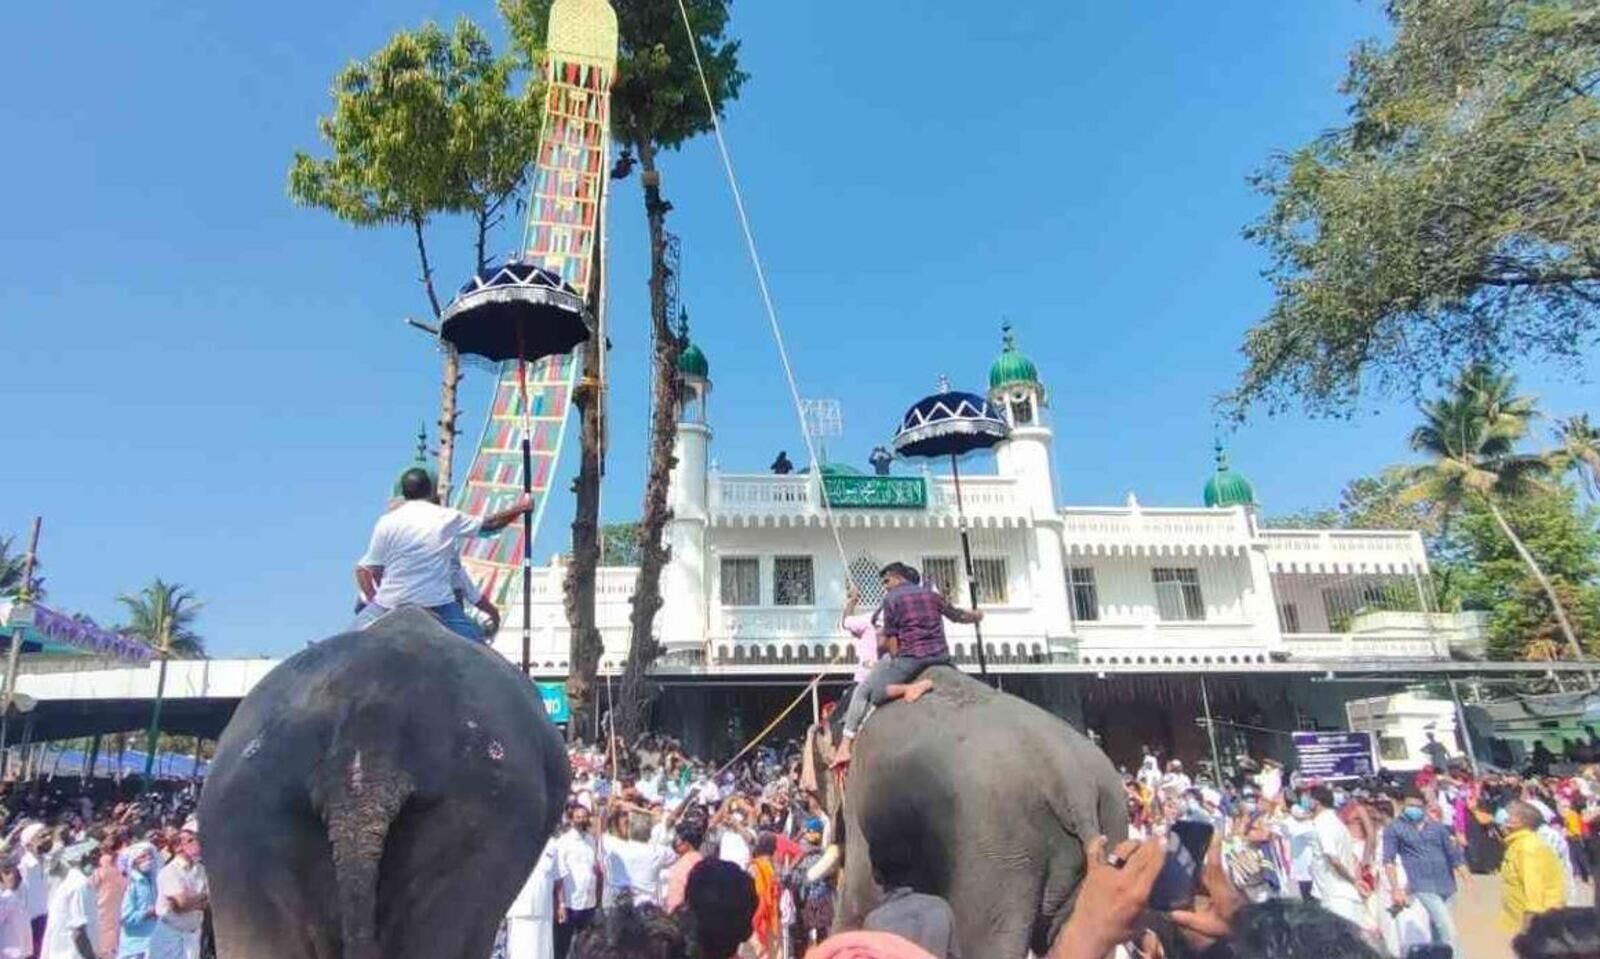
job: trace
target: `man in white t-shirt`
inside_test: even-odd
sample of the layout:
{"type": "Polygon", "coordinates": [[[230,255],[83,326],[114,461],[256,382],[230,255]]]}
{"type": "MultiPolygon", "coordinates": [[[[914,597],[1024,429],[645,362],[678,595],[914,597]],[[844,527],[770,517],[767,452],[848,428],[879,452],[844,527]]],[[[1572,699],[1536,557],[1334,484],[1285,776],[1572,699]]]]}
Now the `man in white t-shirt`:
{"type": "Polygon", "coordinates": [[[648,814],[623,804],[610,814],[610,828],[601,840],[604,858],[605,902],[608,909],[630,898],[634,905],[654,904],[660,897],[662,875],[677,857],[663,823],[652,823],[648,814]]]}
{"type": "MultiPolygon", "coordinates": [[[[523,495],[509,508],[481,519],[437,504],[433,479],[423,468],[411,468],[401,475],[400,491],[404,501],[377,521],[367,550],[356,567],[356,582],[366,605],[357,616],[353,628],[362,629],[393,609],[403,606],[425,607],[447,628],[475,642],[483,638],[476,624],[467,617],[456,594],[463,587],[470,596],[477,592],[459,564],[460,540],[469,536],[501,530],[532,509],[531,499],[523,495]]],[[[474,596],[474,603],[497,625],[499,613],[486,597],[474,596]]]]}
{"type": "Polygon", "coordinates": [[[155,910],[158,922],[149,940],[149,959],[199,959],[202,929],[206,910],[209,906],[209,887],[206,872],[200,861],[201,847],[198,835],[192,828],[185,828],[179,833],[173,858],[157,874],[155,910]]]}
{"type": "Polygon", "coordinates": [[[39,954],[45,930],[50,885],[44,862],[53,840],[46,826],[40,822],[32,822],[22,828],[19,837],[23,852],[18,866],[20,875],[19,893],[22,898],[34,941],[34,956],[39,954]]]}
{"type": "Polygon", "coordinates": [[[1319,903],[1331,912],[1355,924],[1370,936],[1376,931],[1373,917],[1366,907],[1365,900],[1371,890],[1364,890],[1361,878],[1357,848],[1348,828],[1335,811],[1333,793],[1328,787],[1319,785],[1309,790],[1314,835],[1310,866],[1312,890],[1319,903]]]}
{"type": "Polygon", "coordinates": [[[556,903],[555,959],[565,959],[575,935],[593,923],[599,904],[599,882],[601,874],[596,838],[590,833],[591,813],[585,805],[574,801],[568,808],[570,827],[555,841],[556,869],[559,880],[556,903]]]}

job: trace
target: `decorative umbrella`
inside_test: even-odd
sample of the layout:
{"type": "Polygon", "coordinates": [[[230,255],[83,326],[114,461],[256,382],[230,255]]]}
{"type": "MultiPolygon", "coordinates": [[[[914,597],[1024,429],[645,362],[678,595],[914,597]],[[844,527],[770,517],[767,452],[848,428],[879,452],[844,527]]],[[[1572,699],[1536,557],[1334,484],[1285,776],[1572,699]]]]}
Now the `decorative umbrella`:
{"type": "MultiPolygon", "coordinates": [[[[898,456],[925,458],[949,457],[954,483],[960,537],[971,606],[978,607],[978,591],[960,483],[959,458],[974,451],[989,448],[1009,438],[1010,427],[984,397],[952,390],[947,379],[941,376],[938,393],[923,398],[907,410],[892,445],[898,456]]],[[[987,676],[986,657],[980,624],[974,624],[980,674],[987,676]]]]}
{"type": "MultiPolygon", "coordinates": [[[[463,355],[480,357],[487,362],[518,361],[522,422],[521,439],[523,495],[532,496],[531,415],[527,384],[527,363],[548,356],[568,353],[591,335],[593,323],[582,296],[555,273],[522,256],[479,270],[441,314],[440,336],[463,355]]],[[[533,513],[524,513],[522,572],[522,669],[526,675],[531,665],[531,586],[533,513]]]]}

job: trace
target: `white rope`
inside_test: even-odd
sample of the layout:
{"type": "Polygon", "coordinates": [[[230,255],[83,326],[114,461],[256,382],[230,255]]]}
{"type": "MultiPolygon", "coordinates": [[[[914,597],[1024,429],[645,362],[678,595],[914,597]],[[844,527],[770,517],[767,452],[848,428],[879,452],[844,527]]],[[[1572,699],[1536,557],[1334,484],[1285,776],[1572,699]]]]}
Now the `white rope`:
{"type": "Polygon", "coordinates": [[[820,461],[807,424],[803,405],[774,304],[715,105],[699,53],[697,40],[684,1],[678,0],[678,5],[697,72],[713,126],[714,134],[769,323],[801,429],[827,525],[835,543],[846,580],[850,579],[849,563],[836,520],[823,487],[820,461]]]}

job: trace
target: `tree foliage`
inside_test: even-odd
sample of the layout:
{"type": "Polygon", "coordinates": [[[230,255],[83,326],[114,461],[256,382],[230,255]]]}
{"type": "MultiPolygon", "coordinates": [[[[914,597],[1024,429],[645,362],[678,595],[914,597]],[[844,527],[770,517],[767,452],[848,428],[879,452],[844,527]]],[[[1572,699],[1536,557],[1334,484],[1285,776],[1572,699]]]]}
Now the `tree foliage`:
{"type": "MultiPolygon", "coordinates": [[[[18,548],[15,538],[8,536],[0,536],[0,596],[14,596],[21,592],[26,563],[26,550],[18,548]]],[[[36,561],[33,572],[32,595],[34,599],[43,599],[44,592],[39,575],[40,564],[36,561]]]]}
{"type": "Polygon", "coordinates": [[[1354,51],[1343,90],[1351,99],[1350,121],[1277,160],[1253,182],[1270,200],[1269,210],[1244,233],[1269,253],[1274,305],[1244,339],[1247,368],[1228,401],[1237,414],[1253,404],[1277,410],[1298,404],[1315,413],[1348,412],[1364,385],[1416,394],[1427,381],[1470,361],[1525,355],[1543,359],[1580,357],[1600,336],[1600,5],[1562,0],[1391,0],[1392,44],[1363,43],[1354,51]]]}
{"type": "Polygon", "coordinates": [[[636,567],[641,559],[638,541],[640,524],[636,521],[621,523],[608,523],[603,526],[601,532],[602,552],[601,565],[610,566],[636,567]]]}
{"type": "MultiPolygon", "coordinates": [[[[1490,656],[1497,659],[1550,658],[1567,647],[1550,600],[1486,507],[1469,502],[1452,524],[1448,539],[1435,554],[1435,574],[1450,576],[1455,606],[1489,611],[1490,656]]],[[[1600,525],[1600,510],[1578,504],[1576,490],[1564,485],[1529,493],[1504,504],[1505,515],[1550,581],[1587,653],[1600,653],[1600,525]]]]}
{"type": "MultiPolygon", "coordinates": [[[[638,153],[645,149],[675,149],[688,140],[713,128],[676,0],[613,0],[618,17],[619,59],[611,103],[613,136],[619,144],[638,153]]],[[[685,0],[712,96],[719,112],[735,98],[747,76],[738,66],[739,42],[725,36],[729,19],[728,0],[685,0]]],[[[545,34],[552,0],[499,0],[499,7],[516,46],[528,66],[538,62],[545,47],[545,34]]]]}
{"type": "Polygon", "coordinates": [[[1559,421],[1555,433],[1558,445],[1554,453],[1555,466],[1563,470],[1569,470],[1576,474],[1579,482],[1591,499],[1600,499],[1600,429],[1592,425],[1588,414],[1578,414],[1559,421]]]}
{"type": "Polygon", "coordinates": [[[193,628],[202,606],[191,591],[182,585],[156,578],[137,593],[119,596],[117,601],[125,607],[129,620],[116,631],[141,642],[157,652],[164,652],[173,658],[205,658],[205,642],[193,628]]]}
{"type": "Polygon", "coordinates": [[[333,154],[321,159],[297,151],[290,173],[290,194],[297,202],[322,208],[357,226],[426,225],[436,214],[469,213],[479,226],[479,264],[484,260],[483,237],[494,227],[525,182],[539,132],[540,102],[535,84],[516,92],[517,60],[496,56],[482,29],[463,17],[449,34],[430,22],[415,31],[400,31],[372,56],[349,64],[334,81],[334,112],[318,119],[319,132],[333,154]]]}

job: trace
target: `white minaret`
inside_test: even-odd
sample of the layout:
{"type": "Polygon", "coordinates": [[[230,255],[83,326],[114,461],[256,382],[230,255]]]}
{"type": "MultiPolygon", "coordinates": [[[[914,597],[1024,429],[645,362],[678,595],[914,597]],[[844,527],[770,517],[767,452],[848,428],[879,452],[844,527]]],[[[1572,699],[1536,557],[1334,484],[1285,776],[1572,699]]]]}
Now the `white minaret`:
{"type": "Polygon", "coordinates": [[[1017,349],[1010,323],[1003,325],[1003,351],[991,367],[988,399],[1012,427],[1009,439],[995,448],[997,474],[1015,480],[1015,490],[1031,516],[1032,541],[1029,545],[1029,578],[1035,607],[1044,626],[1052,652],[1067,652],[1072,634],[1063,553],[1062,522],[1057,510],[1053,478],[1053,433],[1046,422],[1047,394],[1034,363],[1017,349]]]}
{"type": "Polygon", "coordinates": [[[708,363],[703,352],[687,339],[687,317],[680,317],[679,334],[685,343],[677,364],[684,383],[673,453],[676,463],[670,477],[669,502],[674,514],[665,532],[672,558],[663,571],[660,638],[668,654],[706,651],[708,603],[706,536],[709,498],[708,471],[711,430],[708,423],[707,402],[711,386],[708,363]]]}

